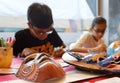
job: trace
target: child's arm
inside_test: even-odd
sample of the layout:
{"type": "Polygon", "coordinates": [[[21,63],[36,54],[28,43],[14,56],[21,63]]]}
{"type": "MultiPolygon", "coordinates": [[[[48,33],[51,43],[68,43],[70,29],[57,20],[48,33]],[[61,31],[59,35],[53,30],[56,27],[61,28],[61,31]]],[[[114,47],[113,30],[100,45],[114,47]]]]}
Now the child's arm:
{"type": "Polygon", "coordinates": [[[76,46],[72,46],[74,47],[69,50],[76,52],[89,53],[89,51],[98,52],[106,52],[107,50],[107,46],[103,43],[99,44],[98,46],[91,48],[87,48],[75,45],[76,46]]]}
{"type": "Polygon", "coordinates": [[[70,48],[71,51],[77,52],[88,53],[89,48],[86,48],[82,46],[86,43],[87,40],[88,42],[89,34],[83,34],[80,38],[80,39],[75,42],[74,45],[73,44],[70,48]]]}
{"type": "Polygon", "coordinates": [[[105,44],[101,44],[93,48],[89,48],[79,47],[73,47],[75,48],[70,50],[76,52],[88,53],[89,51],[98,52],[106,52],[107,50],[107,46],[105,44]]]}
{"type": "Polygon", "coordinates": [[[76,52],[88,53],[89,49],[93,49],[92,48],[88,48],[80,47],[75,47],[69,50],[76,52]]]}
{"type": "Polygon", "coordinates": [[[106,52],[107,51],[107,47],[104,43],[102,44],[101,44],[93,48],[89,49],[90,50],[94,52],[106,52]]]}

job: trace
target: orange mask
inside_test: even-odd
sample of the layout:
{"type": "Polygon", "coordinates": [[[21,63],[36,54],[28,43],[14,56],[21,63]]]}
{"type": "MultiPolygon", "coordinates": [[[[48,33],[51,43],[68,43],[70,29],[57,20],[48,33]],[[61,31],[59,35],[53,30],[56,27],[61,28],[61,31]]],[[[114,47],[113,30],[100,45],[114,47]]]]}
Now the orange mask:
{"type": "Polygon", "coordinates": [[[54,78],[59,78],[65,76],[65,73],[60,64],[56,63],[52,58],[48,57],[48,54],[44,53],[35,53],[33,54],[32,54],[26,57],[22,63],[17,73],[16,74],[16,75],[18,78],[30,81],[36,82],[40,82],[54,78]]]}

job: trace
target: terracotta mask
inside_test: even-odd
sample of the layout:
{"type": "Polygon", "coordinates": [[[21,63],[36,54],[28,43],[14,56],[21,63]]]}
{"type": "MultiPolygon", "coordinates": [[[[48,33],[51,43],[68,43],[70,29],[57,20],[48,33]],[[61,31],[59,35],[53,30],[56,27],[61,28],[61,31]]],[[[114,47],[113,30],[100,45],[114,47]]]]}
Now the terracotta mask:
{"type": "Polygon", "coordinates": [[[48,57],[48,54],[44,53],[35,53],[33,54],[32,54],[26,57],[23,61],[17,73],[16,74],[16,75],[18,78],[30,81],[36,82],[40,82],[50,79],[63,77],[65,74],[65,73],[60,64],[56,63],[52,58],[48,57]]]}

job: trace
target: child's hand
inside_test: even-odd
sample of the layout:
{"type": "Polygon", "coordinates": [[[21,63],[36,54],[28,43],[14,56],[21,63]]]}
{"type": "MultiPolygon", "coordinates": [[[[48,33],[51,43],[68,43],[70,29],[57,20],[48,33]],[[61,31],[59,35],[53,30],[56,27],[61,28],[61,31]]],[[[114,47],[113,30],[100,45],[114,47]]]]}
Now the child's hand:
{"type": "Polygon", "coordinates": [[[64,52],[63,48],[58,48],[60,49],[55,50],[53,56],[56,57],[62,57],[62,56],[64,52]]]}
{"type": "Polygon", "coordinates": [[[105,44],[101,44],[96,47],[92,49],[91,50],[91,51],[96,52],[106,52],[107,50],[107,46],[105,44]]]}
{"type": "Polygon", "coordinates": [[[112,56],[114,60],[118,60],[120,56],[120,51],[116,53],[112,55],[112,56]]]}
{"type": "Polygon", "coordinates": [[[34,50],[29,48],[26,48],[22,51],[21,56],[25,57],[29,55],[37,52],[37,51],[34,50]]]}
{"type": "Polygon", "coordinates": [[[107,46],[105,44],[101,44],[98,49],[100,49],[101,52],[106,52],[107,50],[107,46]]]}

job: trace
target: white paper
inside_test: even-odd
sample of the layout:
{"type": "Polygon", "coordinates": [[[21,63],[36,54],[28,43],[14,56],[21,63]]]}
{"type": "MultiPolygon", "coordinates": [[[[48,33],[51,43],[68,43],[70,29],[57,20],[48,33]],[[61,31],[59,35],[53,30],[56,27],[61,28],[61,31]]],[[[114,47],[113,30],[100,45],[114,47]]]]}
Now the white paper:
{"type": "Polygon", "coordinates": [[[118,77],[114,77],[106,79],[100,81],[94,82],[97,83],[120,83],[120,78],[118,77]]]}
{"type": "Polygon", "coordinates": [[[0,74],[15,74],[18,70],[18,68],[0,68],[0,74]]]}

